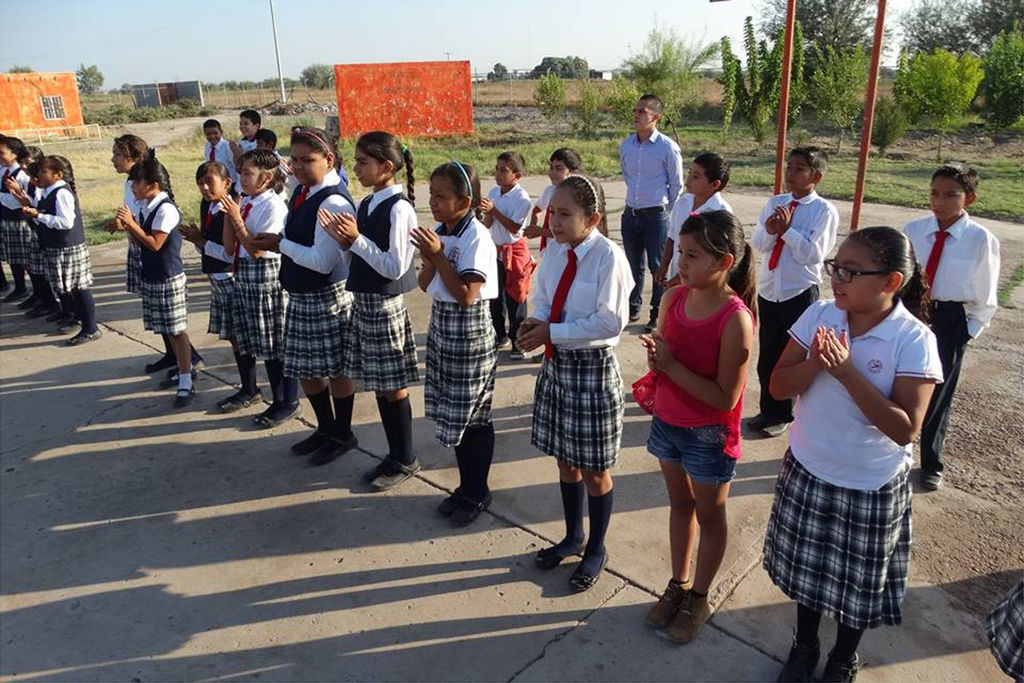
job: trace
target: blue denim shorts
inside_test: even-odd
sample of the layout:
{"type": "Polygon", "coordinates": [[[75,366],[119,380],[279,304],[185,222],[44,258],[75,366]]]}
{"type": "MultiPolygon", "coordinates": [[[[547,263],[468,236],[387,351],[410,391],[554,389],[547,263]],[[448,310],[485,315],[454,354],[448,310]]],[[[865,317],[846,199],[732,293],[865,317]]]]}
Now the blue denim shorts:
{"type": "Polygon", "coordinates": [[[654,416],[652,422],[650,435],[647,445],[648,451],[664,462],[678,464],[694,482],[709,485],[716,485],[729,482],[735,477],[736,461],[723,452],[728,428],[724,425],[712,425],[697,427],[680,427],[671,425],[654,416]]]}

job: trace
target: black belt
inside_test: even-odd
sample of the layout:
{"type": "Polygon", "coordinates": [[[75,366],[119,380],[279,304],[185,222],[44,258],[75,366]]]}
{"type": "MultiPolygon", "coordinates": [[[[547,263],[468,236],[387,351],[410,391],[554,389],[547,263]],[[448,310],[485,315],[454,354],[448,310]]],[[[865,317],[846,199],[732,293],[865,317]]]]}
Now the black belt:
{"type": "Polygon", "coordinates": [[[933,300],[929,302],[931,308],[935,310],[944,309],[948,310],[965,309],[965,304],[962,302],[938,300],[933,300]]]}
{"type": "Polygon", "coordinates": [[[666,211],[666,206],[661,206],[636,209],[628,206],[625,207],[625,212],[629,213],[634,216],[643,216],[658,215],[666,211]]]}

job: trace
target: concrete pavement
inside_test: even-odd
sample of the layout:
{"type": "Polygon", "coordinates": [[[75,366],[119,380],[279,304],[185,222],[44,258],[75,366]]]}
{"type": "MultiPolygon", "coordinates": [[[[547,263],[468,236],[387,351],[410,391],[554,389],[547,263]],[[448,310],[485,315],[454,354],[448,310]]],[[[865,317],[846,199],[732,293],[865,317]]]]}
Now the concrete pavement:
{"type": "MultiPolygon", "coordinates": [[[[667,504],[656,460],[645,451],[649,417],[628,404],[606,574],[592,591],[571,595],[566,584],[574,562],[547,573],[533,568],[532,553],[563,534],[554,463],[528,445],[535,364],[500,361],[495,399],[496,447],[493,507],[468,529],[453,530],[432,508],[458,482],[453,453],[433,441],[433,425],[423,418],[422,383],[412,388],[415,446],[425,470],[413,481],[388,494],[368,492],[358,476],[387,451],[374,401],[360,393],[354,414],[361,448],[326,467],[312,469],[287,455],[287,447],[309,428],[297,421],[266,433],[251,428],[247,415],[220,415],[214,403],[233,391],[234,366],[229,347],[206,334],[207,286],[198,275],[191,276],[190,333],[207,360],[193,405],[181,412],[140,368],[157,354],[158,338],[141,330],[139,303],[123,291],[123,247],[93,249],[97,304],[106,334],[100,342],[69,350],[6,304],[0,313],[0,675],[5,680],[174,680],[223,678],[293,680],[774,680],[788,651],[796,611],[760,570],[760,549],[784,441],[749,437],[729,504],[731,542],[712,597],[717,613],[695,642],[677,647],[643,626],[643,614],[668,579],[667,504]]],[[[969,611],[924,572],[912,570],[903,626],[872,631],[863,639],[861,680],[1003,680],[986,647],[979,610],[969,611]]],[[[915,499],[915,517],[936,515],[950,506],[984,513],[992,504],[952,489],[915,499]]],[[[645,372],[644,354],[631,327],[618,350],[626,385],[645,372]]],[[[407,296],[422,359],[429,300],[416,291],[407,296]]],[[[868,206],[863,224],[900,223],[920,211],[868,206]]],[[[986,221],[997,233],[1019,264],[1021,226],[986,221]]],[[[766,196],[729,194],[729,201],[749,225],[766,196]]],[[[617,236],[623,184],[606,183],[613,236],[617,236]]],[[[758,384],[752,376],[745,397],[745,416],[756,412],[758,384]]],[[[534,197],[547,181],[532,177],[524,183],[534,197]]],[[[821,634],[827,647],[833,636],[828,625],[821,634]]]]}

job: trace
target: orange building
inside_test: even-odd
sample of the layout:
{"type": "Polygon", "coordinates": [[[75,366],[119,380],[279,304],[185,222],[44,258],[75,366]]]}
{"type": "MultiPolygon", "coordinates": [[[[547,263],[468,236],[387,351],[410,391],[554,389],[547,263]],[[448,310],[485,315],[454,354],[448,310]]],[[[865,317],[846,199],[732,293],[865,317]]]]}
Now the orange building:
{"type": "Polygon", "coordinates": [[[60,73],[0,73],[0,131],[28,130],[83,125],[83,119],[76,78],[74,72],[60,73]]]}

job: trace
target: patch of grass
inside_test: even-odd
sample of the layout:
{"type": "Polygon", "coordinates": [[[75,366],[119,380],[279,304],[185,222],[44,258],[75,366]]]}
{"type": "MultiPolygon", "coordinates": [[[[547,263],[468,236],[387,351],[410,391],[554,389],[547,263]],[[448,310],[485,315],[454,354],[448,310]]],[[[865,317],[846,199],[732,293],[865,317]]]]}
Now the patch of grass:
{"type": "Polygon", "coordinates": [[[1010,298],[1014,291],[1024,280],[1024,264],[1020,264],[1014,271],[998,292],[998,304],[1002,307],[1010,307],[1010,298]]]}

